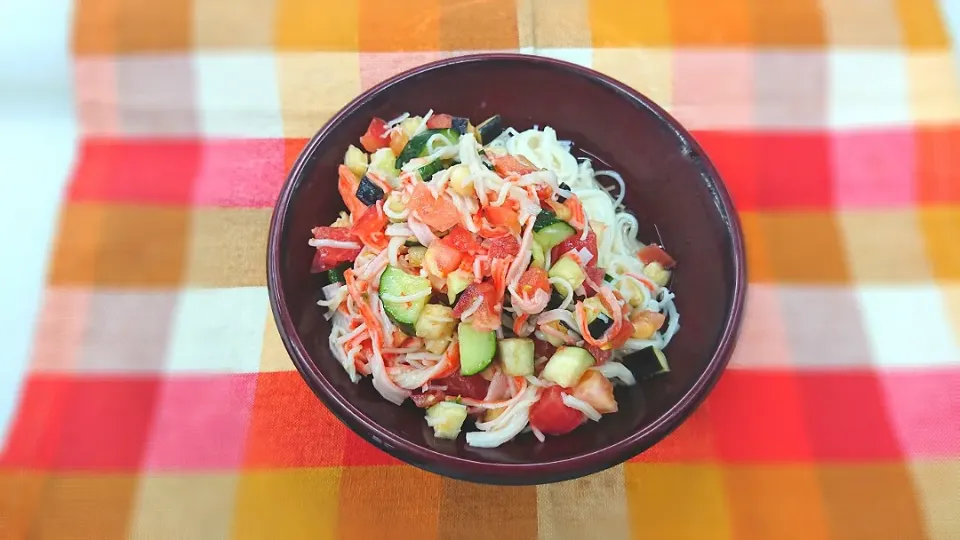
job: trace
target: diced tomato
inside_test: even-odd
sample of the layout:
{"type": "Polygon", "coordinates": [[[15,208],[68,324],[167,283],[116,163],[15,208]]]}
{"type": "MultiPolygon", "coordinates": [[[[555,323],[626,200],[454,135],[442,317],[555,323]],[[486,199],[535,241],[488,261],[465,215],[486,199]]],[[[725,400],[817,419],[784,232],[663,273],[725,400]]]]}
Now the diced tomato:
{"type": "Polygon", "coordinates": [[[411,399],[416,406],[420,408],[428,408],[437,403],[444,400],[446,396],[444,393],[438,390],[431,390],[424,393],[411,394],[411,399]]]}
{"type": "Polygon", "coordinates": [[[520,230],[519,219],[519,215],[517,211],[504,206],[494,207],[496,206],[485,206],[482,211],[484,216],[494,226],[504,228],[515,234],[519,234],[520,230]]]}
{"type": "Polygon", "coordinates": [[[446,231],[458,224],[461,219],[459,211],[447,194],[443,194],[440,198],[435,198],[426,185],[421,182],[416,185],[414,193],[409,205],[410,210],[417,212],[424,223],[439,232],[446,231]]]}
{"type": "Polygon", "coordinates": [[[557,348],[547,341],[538,338],[534,338],[534,354],[535,358],[539,358],[543,357],[550,358],[556,352],[557,348]]]}
{"type": "Polygon", "coordinates": [[[480,243],[475,239],[474,235],[462,226],[457,224],[443,239],[443,242],[454,247],[462,253],[473,255],[479,252],[480,248],[480,243]]]}
{"type": "Polygon", "coordinates": [[[354,261],[362,247],[360,241],[350,228],[342,227],[315,227],[313,230],[314,238],[330,240],[341,242],[353,242],[359,246],[355,249],[347,249],[324,246],[317,248],[311,266],[311,272],[317,273],[332,269],[344,262],[354,261]]]}
{"type": "Polygon", "coordinates": [[[374,152],[379,149],[388,146],[390,142],[388,138],[384,136],[387,130],[387,126],[385,121],[379,118],[373,118],[371,121],[365,134],[360,137],[360,142],[367,152],[374,152]]]}
{"type": "Polygon", "coordinates": [[[389,139],[389,145],[394,155],[399,155],[409,141],[409,139],[403,131],[398,129],[398,130],[391,131],[389,139]]]}
{"type": "Polygon", "coordinates": [[[488,281],[470,284],[461,294],[457,302],[453,308],[453,316],[459,318],[474,302],[477,297],[482,295],[486,298],[491,298],[495,293],[495,289],[492,283],[488,281]]]}
{"type": "Polygon", "coordinates": [[[568,433],[580,425],[585,417],[580,411],[569,407],[563,403],[561,393],[571,394],[571,390],[558,386],[552,386],[544,390],[539,400],[529,409],[529,424],[545,434],[560,435],[568,433]]]}
{"type": "MultiPolygon", "coordinates": [[[[605,284],[604,280],[606,273],[604,269],[594,266],[589,266],[585,268],[585,272],[589,280],[601,287],[605,284]]],[[[584,281],[584,287],[589,296],[599,291],[584,281]]]]}
{"type": "Polygon", "coordinates": [[[676,265],[676,261],[661,247],[655,244],[651,244],[638,251],[638,257],[645,265],[653,262],[657,262],[666,269],[672,268],[676,265]]]}
{"type": "Polygon", "coordinates": [[[589,404],[600,413],[610,413],[617,412],[618,408],[617,404],[613,391],[613,386],[607,378],[599,372],[595,370],[588,370],[581,378],[573,390],[573,396],[589,404]]]}
{"type": "Polygon", "coordinates": [[[493,284],[487,280],[483,282],[471,284],[461,294],[453,309],[453,316],[458,318],[473,305],[477,297],[483,295],[483,301],[468,319],[473,326],[479,330],[494,330],[502,325],[500,315],[494,310],[494,302],[496,295],[496,290],[493,284]]]}
{"type": "Polygon", "coordinates": [[[572,250],[579,250],[585,247],[593,256],[586,266],[597,266],[597,258],[598,254],[597,243],[597,238],[594,232],[590,229],[585,240],[580,240],[581,234],[577,233],[568,238],[553,248],[551,255],[553,261],[558,261],[562,255],[572,250]]]}
{"type": "Polygon", "coordinates": [[[426,127],[429,129],[442,129],[451,128],[453,117],[447,114],[433,114],[427,121],[426,127]]]}
{"type": "Polygon", "coordinates": [[[610,339],[609,344],[611,349],[617,349],[623,346],[627,340],[631,338],[634,331],[634,327],[626,317],[624,317],[622,326],[617,334],[610,339]]]}
{"type": "Polygon", "coordinates": [[[538,171],[539,169],[526,158],[522,156],[514,156],[509,154],[505,154],[500,156],[494,156],[492,159],[495,171],[503,178],[511,174],[515,174],[522,175],[538,171]]]}
{"type": "Polygon", "coordinates": [[[356,192],[359,185],[360,181],[352,171],[345,165],[340,165],[338,171],[339,177],[338,186],[338,190],[347,208],[355,219],[362,215],[366,210],[367,207],[356,197],[356,192]]]}
{"type": "Polygon", "coordinates": [[[451,272],[458,268],[462,259],[462,255],[458,249],[442,241],[434,241],[428,248],[424,256],[423,266],[429,274],[440,277],[444,277],[451,272]]]}
{"type": "Polygon", "coordinates": [[[519,242],[512,235],[504,235],[484,241],[484,245],[487,249],[489,259],[504,258],[517,255],[520,247],[519,242]]]}
{"type": "Polygon", "coordinates": [[[541,268],[530,267],[522,274],[519,280],[517,291],[522,295],[532,298],[538,289],[549,293],[551,288],[547,272],[541,268]]]}
{"type": "Polygon", "coordinates": [[[364,244],[373,246],[381,250],[387,247],[388,241],[384,233],[384,230],[388,223],[388,219],[382,208],[382,202],[378,200],[377,204],[368,207],[359,218],[354,223],[352,227],[352,231],[364,244]]]}
{"type": "Polygon", "coordinates": [[[666,321],[666,317],[664,314],[651,311],[642,311],[633,315],[630,320],[632,331],[632,337],[639,339],[650,339],[656,331],[660,329],[666,321]]]}
{"type": "Polygon", "coordinates": [[[447,386],[446,395],[453,396],[460,396],[475,399],[482,399],[486,396],[490,382],[478,375],[464,376],[458,372],[447,377],[435,380],[434,383],[439,386],[447,386]]]}
{"type": "Polygon", "coordinates": [[[585,343],[584,347],[594,358],[597,364],[604,364],[612,355],[612,350],[603,350],[591,344],[585,343]]]}

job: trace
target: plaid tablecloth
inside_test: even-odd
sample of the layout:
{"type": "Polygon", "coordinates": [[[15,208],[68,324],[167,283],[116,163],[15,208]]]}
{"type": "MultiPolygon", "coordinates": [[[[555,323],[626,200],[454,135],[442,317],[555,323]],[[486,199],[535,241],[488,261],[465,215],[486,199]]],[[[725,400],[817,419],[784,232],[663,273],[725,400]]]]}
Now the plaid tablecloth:
{"type": "Polygon", "coordinates": [[[952,0],[518,0],[514,1],[230,0],[10,0],[0,7],[0,224],[6,243],[0,273],[0,538],[417,538],[960,539],[960,52],[960,5],[952,0]],[[429,60],[480,50],[516,50],[563,58],[613,75],[652,97],[693,130],[721,171],[741,213],[747,239],[750,284],[747,314],[737,353],[715,391],[686,424],[655,448],[622,466],[577,481],[536,487],[489,487],[448,480],[402,464],[366,444],[332,417],[293,370],[268,312],[263,255],[271,207],[288,168],[307,139],[342,104],[385,77],[429,60]]]}

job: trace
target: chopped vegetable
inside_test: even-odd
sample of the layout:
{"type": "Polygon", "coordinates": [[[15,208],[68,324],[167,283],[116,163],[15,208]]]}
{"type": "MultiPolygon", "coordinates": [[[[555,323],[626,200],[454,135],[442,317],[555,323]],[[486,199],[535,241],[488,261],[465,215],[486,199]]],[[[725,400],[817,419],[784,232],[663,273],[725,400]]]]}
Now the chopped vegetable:
{"type": "Polygon", "coordinates": [[[389,138],[386,136],[387,126],[385,121],[379,118],[373,118],[370,123],[366,132],[360,139],[361,145],[365,148],[367,152],[373,152],[389,145],[389,138]]]}

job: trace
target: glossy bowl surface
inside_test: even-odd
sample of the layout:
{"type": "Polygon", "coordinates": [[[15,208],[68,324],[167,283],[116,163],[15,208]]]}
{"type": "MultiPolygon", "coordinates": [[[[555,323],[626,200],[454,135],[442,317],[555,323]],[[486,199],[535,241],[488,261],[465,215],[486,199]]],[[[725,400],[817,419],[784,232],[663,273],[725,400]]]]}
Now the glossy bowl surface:
{"type": "Polygon", "coordinates": [[[486,54],[451,58],[407,71],[362,94],[336,114],[308,143],[293,168],[278,198],[270,227],[267,257],[269,299],[283,341],[303,379],[335,415],[363,438],[400,459],[433,472],[470,481],[505,484],[533,484],[571,479],[610,467],[637,455],[670,433],[697,407],[719,378],[731,355],[740,322],[746,286],[744,248],[738,219],[717,172],[691,135],[657,105],[625,85],[589,69],[560,61],[524,55],[486,54]],[[400,408],[382,399],[367,379],[354,385],[328,350],[329,326],[316,303],[323,282],[308,272],[314,249],[307,244],[312,226],[331,224],[343,206],[336,187],[337,169],[349,144],[357,144],[372,117],[392,118],[406,111],[421,114],[429,109],[468,117],[478,122],[496,113],[519,131],[537,124],[553,126],[561,138],[572,140],[577,150],[595,156],[598,168],[609,167],[621,173],[627,183],[626,205],[640,218],[640,240],[648,242],[659,239],[678,262],[672,285],[681,319],[681,329],[667,349],[672,372],[616,391],[620,411],[583,426],[566,436],[549,438],[543,445],[527,434],[496,449],[467,448],[462,436],[455,442],[434,439],[422,413],[408,401],[400,408]]]}

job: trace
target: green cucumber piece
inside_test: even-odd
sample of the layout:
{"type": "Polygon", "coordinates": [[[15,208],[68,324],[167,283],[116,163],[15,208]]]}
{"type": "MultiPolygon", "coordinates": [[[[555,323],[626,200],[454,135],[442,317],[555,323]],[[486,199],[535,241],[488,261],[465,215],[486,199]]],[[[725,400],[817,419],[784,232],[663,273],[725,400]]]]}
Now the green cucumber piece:
{"type": "Polygon", "coordinates": [[[444,160],[438,159],[423,166],[418,169],[418,172],[422,180],[426,182],[430,180],[434,174],[446,168],[444,160]]]}
{"type": "Polygon", "coordinates": [[[538,231],[536,231],[536,222],[535,225],[534,240],[538,242],[545,252],[550,250],[554,247],[575,234],[575,229],[567,223],[560,220],[556,221],[544,226],[538,231]]]}
{"type": "Polygon", "coordinates": [[[458,325],[458,344],[460,351],[461,374],[467,376],[476,374],[488,367],[492,361],[496,351],[496,336],[495,331],[484,331],[476,330],[470,323],[462,322],[458,325]]]}
{"type": "Polygon", "coordinates": [[[343,263],[332,269],[327,271],[327,276],[331,284],[336,283],[345,283],[344,271],[352,267],[352,263],[348,262],[343,263]]]}
{"type": "Polygon", "coordinates": [[[406,334],[411,336],[415,335],[414,325],[429,300],[428,296],[409,302],[398,302],[384,299],[383,295],[394,296],[409,296],[425,290],[431,290],[429,279],[409,274],[401,269],[393,266],[388,266],[384,271],[381,277],[379,287],[379,294],[385,311],[389,318],[406,334]]]}
{"type": "Polygon", "coordinates": [[[436,438],[451,439],[456,439],[460,432],[463,424],[468,415],[466,406],[458,403],[447,401],[442,401],[428,408],[425,416],[427,424],[434,429],[434,434],[436,438]]]}
{"type": "Polygon", "coordinates": [[[533,228],[535,233],[550,225],[557,223],[564,223],[563,220],[559,219],[556,214],[548,210],[542,210],[537,216],[533,228]]]}
{"type": "Polygon", "coordinates": [[[531,339],[525,338],[511,338],[502,340],[498,343],[499,355],[502,364],[504,373],[511,376],[525,376],[534,374],[534,343],[531,339]]]}
{"type": "Polygon", "coordinates": [[[541,378],[551,381],[565,388],[573,388],[588,368],[594,365],[595,359],[587,350],[577,347],[567,346],[560,347],[545,365],[541,374],[541,378]]]}
{"type": "Polygon", "coordinates": [[[454,145],[459,139],[459,134],[453,129],[448,128],[446,129],[428,129],[410,139],[397,158],[395,166],[398,170],[409,161],[418,157],[423,157],[427,155],[426,148],[426,144],[431,137],[436,134],[442,134],[454,145]]]}
{"type": "Polygon", "coordinates": [[[574,261],[573,257],[563,257],[558,261],[556,261],[548,272],[548,276],[552,278],[561,278],[567,281],[575,289],[579,288],[585,280],[586,276],[578,263],[574,261]]]}

